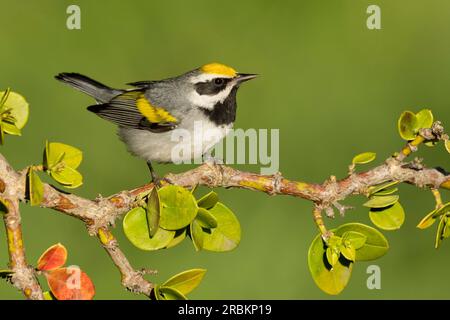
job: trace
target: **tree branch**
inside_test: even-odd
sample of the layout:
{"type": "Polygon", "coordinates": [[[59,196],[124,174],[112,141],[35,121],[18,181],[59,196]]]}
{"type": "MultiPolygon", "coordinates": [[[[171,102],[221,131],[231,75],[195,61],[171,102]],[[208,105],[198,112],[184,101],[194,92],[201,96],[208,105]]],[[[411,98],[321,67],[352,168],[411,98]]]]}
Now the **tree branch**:
{"type": "Polygon", "coordinates": [[[136,293],[144,294],[149,296],[153,288],[153,284],[142,277],[146,272],[134,270],[124,254],[120,249],[117,241],[110,231],[105,227],[101,227],[98,231],[97,235],[101,243],[114,263],[121,273],[122,285],[130,291],[136,293]]]}
{"type": "MultiPolygon", "coordinates": [[[[351,195],[360,194],[367,195],[370,187],[389,181],[397,181],[411,184],[420,188],[428,187],[435,191],[440,188],[450,190],[450,176],[438,170],[403,162],[423,141],[435,139],[443,129],[437,121],[432,129],[420,133],[415,140],[410,142],[394,157],[389,158],[383,164],[364,172],[356,173],[351,169],[349,176],[339,181],[333,176],[322,184],[318,184],[289,180],[282,177],[280,173],[272,175],[261,175],[254,173],[240,171],[224,165],[206,163],[184,173],[166,175],[165,179],[170,183],[185,187],[193,187],[199,185],[211,187],[239,188],[262,192],[272,195],[287,195],[302,198],[314,202],[314,219],[324,237],[328,234],[323,222],[321,213],[324,209],[328,216],[332,216],[336,207],[342,215],[348,207],[338,203],[351,195]]],[[[138,200],[151,191],[154,184],[148,184],[132,190],[120,192],[107,198],[99,197],[93,201],[62,192],[50,185],[44,183],[44,198],[40,207],[53,209],[84,221],[90,235],[97,235],[101,243],[122,275],[122,284],[131,291],[149,295],[153,287],[152,283],[143,278],[144,273],[133,268],[119,247],[117,241],[109,230],[109,226],[114,226],[116,219],[138,205],[138,200]]],[[[19,249],[11,258],[12,268],[16,271],[12,281],[30,298],[41,298],[42,294],[32,271],[26,264],[20,234],[20,216],[18,212],[18,200],[26,201],[25,183],[26,171],[15,172],[4,157],[0,155],[0,187],[5,186],[2,196],[10,200],[12,209],[4,218],[7,225],[9,242],[19,249]],[[13,196],[9,195],[5,190],[14,190],[13,196]]]]}
{"type": "Polygon", "coordinates": [[[37,280],[35,270],[27,264],[22,236],[21,219],[19,208],[19,201],[18,192],[23,184],[17,183],[20,176],[11,168],[4,158],[0,154],[0,169],[1,175],[0,190],[2,199],[7,208],[7,212],[5,213],[3,218],[7,234],[7,239],[9,259],[9,267],[13,272],[10,279],[11,283],[25,295],[29,299],[43,299],[43,295],[42,290],[37,280]]]}

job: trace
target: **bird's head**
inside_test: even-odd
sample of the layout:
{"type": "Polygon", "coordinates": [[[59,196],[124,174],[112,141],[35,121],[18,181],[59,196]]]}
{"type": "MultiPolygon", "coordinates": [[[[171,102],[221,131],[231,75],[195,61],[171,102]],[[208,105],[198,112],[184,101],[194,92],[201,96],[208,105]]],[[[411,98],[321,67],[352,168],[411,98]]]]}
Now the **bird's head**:
{"type": "Polygon", "coordinates": [[[256,77],[256,74],[250,74],[238,73],[232,68],[223,64],[217,63],[209,63],[188,73],[188,80],[192,87],[189,99],[195,105],[202,108],[211,110],[219,103],[223,103],[227,98],[235,100],[236,92],[241,83],[252,79],[256,77]]]}

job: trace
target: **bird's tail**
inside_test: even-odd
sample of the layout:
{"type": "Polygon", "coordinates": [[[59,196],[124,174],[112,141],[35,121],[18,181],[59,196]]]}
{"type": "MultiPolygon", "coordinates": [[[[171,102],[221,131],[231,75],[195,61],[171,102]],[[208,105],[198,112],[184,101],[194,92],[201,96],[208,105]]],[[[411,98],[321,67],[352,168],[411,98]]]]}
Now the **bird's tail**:
{"type": "Polygon", "coordinates": [[[60,81],[67,84],[72,87],[95,98],[98,102],[105,103],[111,100],[113,97],[122,92],[122,90],[117,90],[109,87],[101,83],[86,76],[76,73],[61,73],[55,76],[55,78],[60,81]]]}

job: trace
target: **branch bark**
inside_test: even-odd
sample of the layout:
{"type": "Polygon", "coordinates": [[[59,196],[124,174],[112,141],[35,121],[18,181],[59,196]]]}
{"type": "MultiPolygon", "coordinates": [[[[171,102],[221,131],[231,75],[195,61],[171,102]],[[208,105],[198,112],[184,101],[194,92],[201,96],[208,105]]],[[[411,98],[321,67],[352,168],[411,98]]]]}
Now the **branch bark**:
{"type": "Polygon", "coordinates": [[[0,183],[0,190],[2,199],[8,209],[3,218],[7,235],[7,239],[9,259],[9,267],[13,272],[10,279],[11,283],[17,288],[22,291],[26,298],[34,300],[39,299],[43,299],[43,292],[37,280],[35,270],[27,264],[22,236],[21,217],[19,209],[19,194],[24,187],[23,183],[19,183],[20,177],[8,164],[2,155],[0,155],[0,170],[1,174],[0,183]]]}

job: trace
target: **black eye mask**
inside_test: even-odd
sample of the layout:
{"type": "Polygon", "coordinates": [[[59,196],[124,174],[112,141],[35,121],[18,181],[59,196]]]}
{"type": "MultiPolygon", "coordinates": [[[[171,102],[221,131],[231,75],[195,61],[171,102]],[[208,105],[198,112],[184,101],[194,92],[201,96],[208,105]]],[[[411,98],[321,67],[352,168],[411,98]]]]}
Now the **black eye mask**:
{"type": "Polygon", "coordinates": [[[231,79],[229,78],[217,78],[209,81],[197,83],[195,85],[195,89],[199,95],[215,95],[224,90],[231,79]]]}

